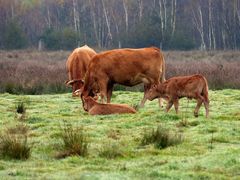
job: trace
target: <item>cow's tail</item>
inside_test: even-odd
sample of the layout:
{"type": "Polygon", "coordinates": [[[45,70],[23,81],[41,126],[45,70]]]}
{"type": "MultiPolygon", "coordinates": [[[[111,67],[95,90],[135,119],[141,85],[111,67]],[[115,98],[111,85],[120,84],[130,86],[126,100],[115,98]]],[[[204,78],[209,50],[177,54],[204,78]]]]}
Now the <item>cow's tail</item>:
{"type": "Polygon", "coordinates": [[[166,80],[165,77],[165,59],[163,54],[162,57],[162,74],[160,78],[160,82],[162,83],[166,80]]]}

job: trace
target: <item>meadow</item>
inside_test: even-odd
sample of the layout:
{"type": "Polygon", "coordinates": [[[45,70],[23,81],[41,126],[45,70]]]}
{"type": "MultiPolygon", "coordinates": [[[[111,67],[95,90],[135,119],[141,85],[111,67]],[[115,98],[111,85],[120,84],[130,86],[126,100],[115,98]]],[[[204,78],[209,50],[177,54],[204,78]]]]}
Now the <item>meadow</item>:
{"type": "MultiPolygon", "coordinates": [[[[13,129],[16,131],[22,131],[28,128],[27,138],[30,149],[30,158],[23,160],[17,160],[7,157],[1,157],[0,162],[0,177],[7,179],[240,179],[240,90],[226,89],[222,90],[210,90],[210,117],[206,120],[203,106],[200,110],[200,115],[197,119],[193,116],[193,112],[196,102],[185,99],[180,100],[180,112],[177,116],[173,108],[167,115],[162,109],[159,109],[157,101],[148,101],[143,108],[138,110],[137,114],[127,115],[91,116],[84,112],[79,98],[72,98],[70,93],[42,95],[14,95],[6,93],[0,94],[0,130],[2,135],[8,129],[13,129]],[[74,128],[82,128],[87,137],[89,145],[87,155],[83,156],[79,156],[75,155],[62,158],[56,156],[61,149],[63,142],[61,138],[61,133],[66,125],[70,125],[74,128]],[[157,129],[159,125],[167,129],[173,134],[177,133],[181,135],[182,139],[181,143],[164,148],[158,148],[153,144],[144,145],[141,143],[145,134],[157,129]],[[17,105],[21,101],[25,107],[24,115],[17,113],[17,105]]],[[[126,103],[135,107],[139,102],[144,94],[140,92],[119,91],[114,91],[112,103],[126,103]]]]}

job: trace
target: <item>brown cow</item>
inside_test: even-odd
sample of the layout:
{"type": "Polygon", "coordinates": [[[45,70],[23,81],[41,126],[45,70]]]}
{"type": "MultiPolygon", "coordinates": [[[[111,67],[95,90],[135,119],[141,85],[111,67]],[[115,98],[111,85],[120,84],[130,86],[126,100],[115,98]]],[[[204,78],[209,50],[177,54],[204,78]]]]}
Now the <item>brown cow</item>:
{"type": "Polygon", "coordinates": [[[83,96],[84,104],[84,109],[91,115],[100,115],[115,114],[132,113],[136,113],[136,110],[133,108],[127,105],[123,104],[102,104],[95,101],[92,97],[89,96],[85,98],[83,96]]]}
{"type": "Polygon", "coordinates": [[[92,57],[97,54],[95,51],[86,45],[79,48],[76,48],[71,54],[68,58],[66,65],[69,79],[70,80],[66,82],[66,85],[71,85],[72,87],[72,96],[78,96],[75,92],[76,90],[81,89],[81,88],[83,85],[82,81],[84,78],[85,74],[87,70],[87,67],[92,57]]]}
{"type": "MultiPolygon", "coordinates": [[[[165,79],[165,63],[163,55],[158,48],[152,47],[151,48],[133,49],[117,49],[103,52],[93,57],[93,58],[89,64],[84,83],[83,90],[81,97],[93,96],[98,93],[101,95],[102,100],[107,97],[107,102],[110,103],[111,95],[112,95],[113,85],[116,83],[127,86],[133,86],[144,82],[144,94],[150,88],[152,84],[158,84],[160,80],[162,83],[165,79]]],[[[145,95],[141,103],[141,107],[143,107],[146,100],[145,95]]]]}
{"type": "Polygon", "coordinates": [[[174,77],[167,80],[162,84],[154,85],[153,86],[146,94],[146,98],[151,101],[156,98],[163,97],[161,98],[165,98],[169,101],[168,102],[166,109],[167,113],[169,110],[173,105],[173,103],[177,114],[178,112],[179,99],[183,97],[188,97],[186,98],[192,99],[192,98],[197,100],[197,105],[194,112],[194,116],[197,117],[198,115],[199,109],[203,102],[206,110],[206,117],[208,117],[209,113],[209,107],[208,90],[208,86],[207,81],[205,77],[201,75],[192,75],[190,76],[184,76],[174,77]]]}

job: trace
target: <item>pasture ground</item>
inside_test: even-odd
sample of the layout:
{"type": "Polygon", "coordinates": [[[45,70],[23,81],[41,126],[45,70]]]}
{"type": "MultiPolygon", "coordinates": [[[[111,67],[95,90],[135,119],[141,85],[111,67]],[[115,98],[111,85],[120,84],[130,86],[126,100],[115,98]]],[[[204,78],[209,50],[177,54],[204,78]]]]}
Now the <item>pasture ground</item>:
{"type": "MultiPolygon", "coordinates": [[[[29,137],[29,142],[31,146],[31,157],[27,160],[14,160],[6,158],[0,158],[0,179],[104,179],[240,179],[240,90],[236,90],[226,89],[227,90],[210,91],[210,118],[206,120],[204,108],[200,108],[200,115],[197,119],[193,116],[193,112],[195,105],[195,101],[190,101],[189,104],[187,99],[180,100],[180,114],[176,115],[173,108],[168,115],[159,109],[157,101],[147,102],[144,108],[139,110],[137,114],[131,115],[89,116],[81,107],[80,99],[77,98],[73,99],[70,93],[54,95],[20,95],[0,94],[0,129],[2,133],[5,128],[13,127],[19,124],[25,124],[30,128],[29,137]],[[87,157],[72,156],[62,159],[57,159],[54,157],[58,149],[56,147],[62,143],[59,137],[61,127],[65,123],[70,123],[75,127],[79,127],[83,126],[85,131],[88,135],[90,144],[89,149],[89,153],[87,157]],[[145,132],[157,127],[160,124],[174,132],[182,133],[184,139],[183,143],[163,149],[157,149],[152,145],[141,146],[140,142],[145,132]],[[111,159],[100,156],[100,151],[107,147],[112,147],[111,151],[120,151],[122,156],[111,159]],[[16,114],[16,104],[20,101],[24,102],[26,106],[26,115],[21,121],[16,114]]],[[[112,103],[125,103],[133,106],[139,103],[143,95],[141,92],[118,91],[114,91],[112,103]]]]}

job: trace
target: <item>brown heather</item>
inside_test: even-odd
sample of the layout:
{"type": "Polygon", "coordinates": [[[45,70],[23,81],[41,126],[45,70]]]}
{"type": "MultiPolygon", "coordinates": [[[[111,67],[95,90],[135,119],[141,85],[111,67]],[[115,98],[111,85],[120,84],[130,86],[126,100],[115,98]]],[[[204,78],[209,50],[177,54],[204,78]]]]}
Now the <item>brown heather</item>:
{"type": "MultiPolygon", "coordinates": [[[[21,50],[19,51],[0,51],[0,92],[7,92],[15,94],[31,94],[54,93],[70,92],[70,89],[66,87],[64,83],[67,79],[65,63],[71,51],[47,51],[39,52],[35,50],[21,50]]],[[[181,75],[187,75],[199,73],[204,75],[207,79],[211,89],[236,88],[240,88],[240,51],[164,51],[166,62],[166,78],[181,75]]]]}

